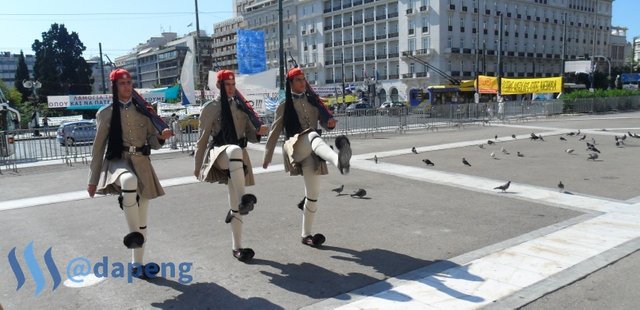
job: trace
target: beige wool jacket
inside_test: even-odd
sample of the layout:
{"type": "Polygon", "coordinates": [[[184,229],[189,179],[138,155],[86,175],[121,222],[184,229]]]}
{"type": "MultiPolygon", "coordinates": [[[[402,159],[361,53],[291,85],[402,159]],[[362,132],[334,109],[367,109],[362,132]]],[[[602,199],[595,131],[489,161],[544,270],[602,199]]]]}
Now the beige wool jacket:
{"type": "MultiPolygon", "coordinates": [[[[319,124],[327,131],[331,130],[319,122],[319,110],[308,101],[306,96],[301,98],[293,99],[293,104],[302,129],[301,133],[306,133],[308,129],[317,130],[319,124]]],[[[271,126],[267,140],[263,160],[265,162],[271,162],[279,137],[284,131],[284,118],[285,102],[283,101],[277,106],[274,120],[271,126]]],[[[302,170],[290,161],[290,157],[283,146],[283,151],[285,171],[290,173],[290,175],[302,175],[302,170]]],[[[316,164],[316,175],[322,175],[328,174],[328,169],[325,161],[313,154],[316,164]]],[[[300,133],[296,133],[296,135],[290,138],[288,143],[295,145],[300,133]]]]}
{"type": "MultiPolygon", "coordinates": [[[[218,147],[212,147],[211,142],[221,129],[221,103],[219,96],[212,101],[205,103],[200,115],[199,124],[199,137],[195,154],[195,171],[200,171],[199,179],[208,182],[228,183],[228,176],[227,171],[222,170],[214,164],[218,156],[225,150],[226,146],[218,147]]],[[[248,142],[256,143],[259,142],[258,138],[256,134],[259,128],[255,128],[247,114],[238,107],[234,98],[229,98],[231,113],[234,119],[234,124],[238,139],[246,138],[248,142]]],[[[245,175],[245,185],[255,185],[251,162],[247,151],[243,148],[243,163],[247,167],[245,175]]]]}
{"type": "Polygon", "coordinates": [[[122,159],[106,160],[105,154],[108,143],[112,112],[113,108],[111,104],[99,110],[96,115],[97,131],[93,146],[88,184],[97,185],[97,194],[119,194],[122,190],[115,184],[118,178],[123,172],[132,171],[138,179],[138,193],[143,197],[150,199],[165,195],[148,156],[144,156],[140,153],[128,153],[128,146],[141,147],[147,144],[153,149],[158,149],[163,146],[157,136],[157,131],[148,117],[138,111],[132,106],[121,109],[121,123],[123,135],[123,144],[124,148],[122,159]]]}

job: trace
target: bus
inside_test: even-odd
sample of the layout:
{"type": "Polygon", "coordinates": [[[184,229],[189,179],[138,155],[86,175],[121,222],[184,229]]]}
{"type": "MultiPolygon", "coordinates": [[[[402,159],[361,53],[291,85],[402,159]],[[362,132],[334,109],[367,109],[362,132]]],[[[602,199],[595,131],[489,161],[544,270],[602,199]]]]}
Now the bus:
{"type": "Polygon", "coordinates": [[[14,154],[15,131],[19,129],[20,119],[20,115],[18,111],[10,106],[0,89],[0,157],[8,157],[14,154]]]}
{"type": "Polygon", "coordinates": [[[474,80],[470,80],[468,81],[463,81],[458,85],[438,85],[430,86],[425,89],[411,89],[409,92],[409,100],[411,107],[429,107],[434,105],[452,103],[473,103],[475,91],[474,84],[474,80]]]}

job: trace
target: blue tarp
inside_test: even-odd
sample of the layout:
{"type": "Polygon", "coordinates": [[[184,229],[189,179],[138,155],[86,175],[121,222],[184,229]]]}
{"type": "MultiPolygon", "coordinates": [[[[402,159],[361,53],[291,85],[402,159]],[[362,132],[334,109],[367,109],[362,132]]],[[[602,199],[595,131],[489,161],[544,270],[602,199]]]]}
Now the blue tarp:
{"type": "Polygon", "coordinates": [[[264,32],[259,30],[245,30],[239,29],[237,33],[237,49],[238,73],[243,74],[253,74],[265,71],[267,70],[266,61],[266,55],[264,43],[264,32]]]}

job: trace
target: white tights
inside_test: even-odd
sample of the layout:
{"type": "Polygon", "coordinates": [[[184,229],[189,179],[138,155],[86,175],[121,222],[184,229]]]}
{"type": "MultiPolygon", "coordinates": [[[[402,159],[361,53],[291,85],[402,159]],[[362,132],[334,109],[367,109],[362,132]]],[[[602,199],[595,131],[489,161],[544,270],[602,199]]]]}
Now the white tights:
{"type": "Polygon", "coordinates": [[[147,243],[147,220],[149,200],[141,196],[137,202],[137,186],[138,179],[132,172],[126,172],[121,174],[116,183],[121,186],[123,199],[122,202],[123,209],[130,233],[135,232],[140,232],[144,237],[145,242],[141,248],[132,249],[132,262],[134,263],[143,264],[144,249],[147,243]]]}
{"type": "MultiPolygon", "coordinates": [[[[231,210],[235,211],[239,211],[239,205],[242,197],[245,193],[245,176],[243,166],[243,152],[241,148],[235,145],[228,145],[223,153],[220,154],[216,160],[216,164],[220,169],[229,170],[230,178],[228,184],[228,197],[231,210]]],[[[232,221],[230,222],[232,233],[232,249],[237,250],[242,248],[241,240],[242,238],[242,232],[243,216],[238,212],[234,212],[232,221]]]]}

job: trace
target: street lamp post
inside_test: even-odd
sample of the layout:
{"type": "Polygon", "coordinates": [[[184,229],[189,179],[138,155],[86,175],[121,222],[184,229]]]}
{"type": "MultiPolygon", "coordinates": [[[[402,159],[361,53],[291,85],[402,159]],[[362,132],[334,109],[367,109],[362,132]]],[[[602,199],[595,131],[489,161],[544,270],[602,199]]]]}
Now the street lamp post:
{"type": "Polygon", "coordinates": [[[596,58],[603,58],[607,61],[608,65],[607,87],[607,89],[610,89],[611,81],[611,63],[608,57],[606,57],[602,55],[595,55],[593,56],[592,56],[592,69],[591,76],[592,74],[591,88],[595,87],[594,86],[594,79],[595,77],[594,72],[596,68],[596,64],[594,63],[593,62],[596,58]]]}
{"type": "Polygon", "coordinates": [[[37,129],[41,126],[39,126],[39,105],[38,103],[39,99],[37,93],[37,89],[41,88],[42,86],[41,82],[37,81],[38,80],[33,81],[29,80],[23,80],[23,86],[28,89],[32,89],[32,106],[33,104],[35,110],[34,113],[34,127],[35,129],[33,135],[36,136],[40,136],[39,130],[37,129]]]}

